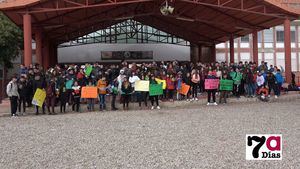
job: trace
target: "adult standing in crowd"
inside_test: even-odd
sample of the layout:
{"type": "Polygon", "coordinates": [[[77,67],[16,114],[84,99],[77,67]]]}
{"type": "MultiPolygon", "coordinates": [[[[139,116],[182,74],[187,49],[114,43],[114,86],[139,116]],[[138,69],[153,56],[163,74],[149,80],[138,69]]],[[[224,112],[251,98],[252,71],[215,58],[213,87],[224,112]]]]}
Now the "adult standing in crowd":
{"type": "Polygon", "coordinates": [[[18,101],[19,95],[18,90],[17,77],[15,76],[13,76],[11,80],[8,84],[6,88],[6,92],[10,100],[11,110],[11,116],[15,117],[16,115],[17,117],[16,111],[17,113],[18,101]]]}

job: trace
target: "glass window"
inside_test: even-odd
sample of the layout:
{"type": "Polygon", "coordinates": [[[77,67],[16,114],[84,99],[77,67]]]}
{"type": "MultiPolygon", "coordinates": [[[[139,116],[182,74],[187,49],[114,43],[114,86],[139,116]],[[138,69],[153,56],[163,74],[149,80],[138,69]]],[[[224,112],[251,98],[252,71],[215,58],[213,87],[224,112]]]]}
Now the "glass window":
{"type": "Polygon", "coordinates": [[[264,30],[264,42],[267,43],[273,43],[273,29],[271,28],[272,29],[268,29],[264,30]]]}
{"type": "Polygon", "coordinates": [[[295,43],[296,36],[296,32],[295,31],[291,31],[291,42],[295,43]]]}
{"type": "Polygon", "coordinates": [[[284,31],[278,30],[276,32],[276,36],[277,42],[284,42],[284,31]]]}
{"type": "Polygon", "coordinates": [[[262,32],[260,30],[258,33],[258,43],[262,43],[262,32]]]}
{"type": "MultiPolygon", "coordinates": [[[[276,33],[277,42],[284,42],[284,31],[279,30],[281,31],[277,30],[276,33]]],[[[294,42],[295,43],[296,36],[296,32],[295,31],[291,31],[291,42],[294,42]]]]}
{"type": "Polygon", "coordinates": [[[241,37],[241,42],[244,43],[248,43],[249,41],[249,35],[244,35],[246,36],[241,37]]]}

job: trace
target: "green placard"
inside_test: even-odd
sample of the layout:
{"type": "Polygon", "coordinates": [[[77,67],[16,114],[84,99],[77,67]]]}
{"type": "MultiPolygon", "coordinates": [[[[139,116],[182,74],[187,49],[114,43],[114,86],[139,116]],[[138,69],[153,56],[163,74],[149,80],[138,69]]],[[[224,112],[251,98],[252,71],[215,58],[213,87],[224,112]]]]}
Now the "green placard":
{"type": "Polygon", "coordinates": [[[93,68],[94,67],[90,66],[86,68],[86,70],[85,74],[88,76],[90,76],[91,72],[92,72],[93,68]]]}
{"type": "Polygon", "coordinates": [[[220,90],[223,91],[232,91],[233,89],[233,80],[220,80],[220,90]]]}
{"type": "Polygon", "coordinates": [[[149,93],[150,97],[151,96],[163,95],[163,93],[162,84],[150,84],[149,93]]]}

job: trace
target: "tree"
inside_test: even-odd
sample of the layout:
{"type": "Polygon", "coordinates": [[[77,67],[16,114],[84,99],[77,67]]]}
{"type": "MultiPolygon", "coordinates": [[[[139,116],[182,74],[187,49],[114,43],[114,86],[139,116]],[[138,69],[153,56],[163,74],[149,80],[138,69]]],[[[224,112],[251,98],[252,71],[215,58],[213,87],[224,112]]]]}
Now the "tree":
{"type": "Polygon", "coordinates": [[[0,11],[0,65],[5,65],[6,68],[10,68],[12,67],[12,63],[11,61],[17,57],[23,47],[23,40],[22,31],[9,19],[2,13],[0,11]]]}

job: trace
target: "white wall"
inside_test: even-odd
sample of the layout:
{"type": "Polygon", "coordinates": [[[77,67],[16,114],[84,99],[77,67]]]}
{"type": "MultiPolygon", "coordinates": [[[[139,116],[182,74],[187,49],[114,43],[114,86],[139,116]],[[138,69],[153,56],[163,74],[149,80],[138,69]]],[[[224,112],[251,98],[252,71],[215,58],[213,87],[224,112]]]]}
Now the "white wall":
{"type": "Polygon", "coordinates": [[[190,61],[190,46],[183,46],[168,44],[89,44],[87,45],[76,46],[61,48],[58,49],[58,63],[91,62],[97,62],[101,61],[101,51],[153,51],[153,60],[157,61],[161,61],[163,60],[167,61],[172,60],[186,61],[190,61]]]}

